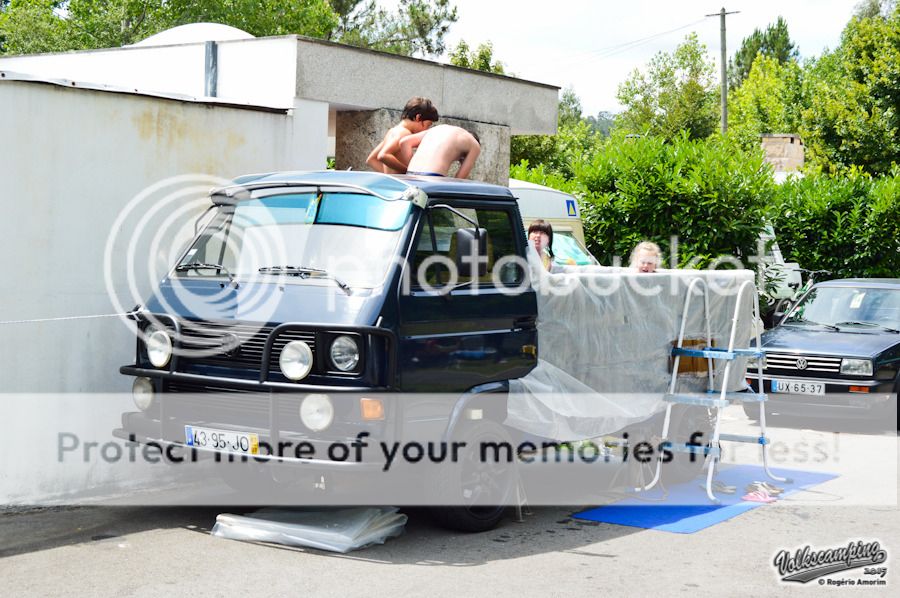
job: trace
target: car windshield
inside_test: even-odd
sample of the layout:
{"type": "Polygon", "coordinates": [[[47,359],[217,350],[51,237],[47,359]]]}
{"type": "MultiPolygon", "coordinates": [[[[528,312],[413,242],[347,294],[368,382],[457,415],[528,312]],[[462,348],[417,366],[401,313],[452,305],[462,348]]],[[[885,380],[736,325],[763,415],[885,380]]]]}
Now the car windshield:
{"type": "Polygon", "coordinates": [[[335,281],[357,288],[373,288],[381,284],[397,251],[397,246],[411,210],[411,203],[402,200],[390,201],[359,193],[327,193],[320,195],[310,193],[282,193],[238,202],[235,206],[223,206],[196,240],[176,267],[174,275],[181,277],[231,277],[236,278],[283,276],[286,283],[333,285],[335,281]]]}
{"type": "Polygon", "coordinates": [[[850,329],[865,331],[877,331],[881,329],[900,329],[900,289],[856,287],[814,287],[806,297],[790,313],[784,323],[802,325],[822,325],[828,327],[836,327],[841,330],[850,329]]]}

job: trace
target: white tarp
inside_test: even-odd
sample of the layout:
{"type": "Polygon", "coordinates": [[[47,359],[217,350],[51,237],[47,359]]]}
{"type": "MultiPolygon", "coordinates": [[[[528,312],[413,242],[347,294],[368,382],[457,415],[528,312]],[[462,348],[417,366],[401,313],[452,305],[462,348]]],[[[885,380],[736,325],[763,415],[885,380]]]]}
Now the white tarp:
{"type": "MultiPolygon", "coordinates": [[[[529,375],[511,383],[506,424],[535,435],[562,441],[599,437],[644,420],[665,407],[662,397],[668,390],[671,378],[671,348],[678,337],[687,291],[692,280],[701,279],[709,289],[710,331],[714,348],[727,348],[739,289],[746,281],[750,283],[742,295],[734,348],[747,348],[754,329],[752,302],[757,300],[753,272],[745,270],[659,270],[654,273],[640,273],[629,268],[587,267],[566,267],[549,274],[541,269],[532,251],[532,283],[538,294],[539,363],[529,375]]],[[[706,339],[703,297],[699,292],[692,299],[685,331],[685,339],[706,339]]],[[[680,374],[678,391],[704,392],[708,386],[705,372],[680,374]]],[[[746,358],[733,361],[728,387],[730,392],[745,387],[746,358]]],[[[720,389],[726,361],[714,360],[715,373],[714,388],[720,389]]]]}

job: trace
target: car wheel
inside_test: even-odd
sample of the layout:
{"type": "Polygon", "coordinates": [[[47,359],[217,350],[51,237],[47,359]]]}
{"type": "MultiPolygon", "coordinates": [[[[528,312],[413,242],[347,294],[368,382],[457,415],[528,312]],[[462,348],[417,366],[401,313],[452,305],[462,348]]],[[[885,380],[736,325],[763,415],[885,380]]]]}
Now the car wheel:
{"type": "Polygon", "coordinates": [[[466,443],[458,461],[438,470],[439,474],[433,485],[438,497],[454,496],[453,505],[430,508],[430,513],[437,524],[448,529],[466,532],[483,532],[494,528],[502,519],[508,506],[513,502],[517,482],[516,455],[511,439],[505,428],[496,422],[485,419],[467,423],[460,433],[455,436],[453,440],[466,443]],[[506,451],[500,451],[500,458],[495,461],[492,453],[486,454],[487,459],[482,460],[481,447],[486,443],[507,444],[510,448],[511,462],[505,462],[506,451]]]}

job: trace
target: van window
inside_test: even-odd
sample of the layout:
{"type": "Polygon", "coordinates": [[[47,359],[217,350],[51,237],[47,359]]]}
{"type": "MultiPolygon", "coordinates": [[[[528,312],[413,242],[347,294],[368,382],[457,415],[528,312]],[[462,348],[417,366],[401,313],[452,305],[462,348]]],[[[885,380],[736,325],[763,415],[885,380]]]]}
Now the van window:
{"type": "MultiPolygon", "coordinates": [[[[412,265],[411,278],[413,288],[421,288],[426,285],[439,288],[451,281],[451,274],[442,262],[455,262],[456,257],[455,234],[459,228],[471,228],[472,224],[449,210],[441,208],[434,208],[429,211],[420,235],[412,265]],[[423,277],[419,279],[420,269],[427,259],[437,255],[447,259],[429,264],[423,272],[423,277]]],[[[519,265],[509,262],[504,264],[500,261],[502,257],[517,255],[516,246],[516,232],[511,213],[505,210],[455,208],[487,231],[487,273],[478,279],[478,285],[493,285],[492,273],[496,264],[500,264],[501,270],[498,275],[501,282],[508,286],[518,285],[523,279],[525,273],[519,265]]],[[[458,276],[456,285],[471,282],[471,278],[458,276]]]]}

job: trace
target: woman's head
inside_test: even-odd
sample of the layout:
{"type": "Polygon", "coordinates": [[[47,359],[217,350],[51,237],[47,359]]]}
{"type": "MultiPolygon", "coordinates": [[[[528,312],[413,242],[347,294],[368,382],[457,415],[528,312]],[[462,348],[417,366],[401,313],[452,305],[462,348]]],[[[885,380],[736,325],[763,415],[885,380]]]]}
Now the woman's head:
{"type": "Polygon", "coordinates": [[[539,254],[545,249],[552,256],[552,249],[553,233],[552,226],[543,219],[539,219],[532,222],[528,229],[528,239],[534,243],[535,248],[539,254]]]}
{"type": "Polygon", "coordinates": [[[660,264],[661,258],[661,251],[658,245],[652,242],[647,241],[643,241],[636,246],[632,252],[630,263],[631,267],[636,268],[641,272],[648,273],[654,272],[660,264]]]}

